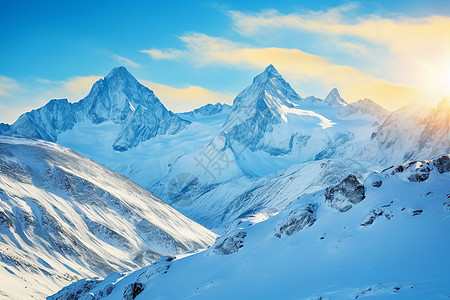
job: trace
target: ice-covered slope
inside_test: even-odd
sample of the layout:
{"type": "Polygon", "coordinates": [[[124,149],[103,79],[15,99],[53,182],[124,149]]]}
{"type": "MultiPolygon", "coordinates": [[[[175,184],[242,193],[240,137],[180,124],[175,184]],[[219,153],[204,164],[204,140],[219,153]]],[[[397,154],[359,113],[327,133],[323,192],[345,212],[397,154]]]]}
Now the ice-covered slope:
{"type": "Polygon", "coordinates": [[[40,140],[4,136],[0,137],[0,297],[12,299],[42,298],[75,280],[88,276],[104,276],[114,271],[132,270],[147,265],[162,255],[175,254],[206,247],[215,241],[216,235],[173,209],[149,192],[126,178],[62,146],[40,140]]]}
{"type": "Polygon", "coordinates": [[[7,134],[13,134],[43,139],[55,142],[61,133],[72,129],[78,123],[101,124],[109,121],[119,127],[120,131],[111,146],[118,151],[125,151],[136,146],[141,142],[152,138],[158,135],[174,134],[188,126],[190,122],[182,119],[170,111],[168,111],[151,90],[142,85],[123,67],[116,67],[105,78],[97,81],[93,86],[89,94],[83,99],[75,103],[69,103],[66,99],[52,100],[43,107],[24,114],[12,125],[3,125],[4,129],[0,128],[0,133],[7,134]]]}
{"type": "Polygon", "coordinates": [[[370,175],[362,184],[354,175],[342,175],[342,182],[311,194],[300,197],[279,214],[272,217],[258,215],[242,220],[207,251],[187,257],[176,259],[169,257],[162,258],[157,263],[128,275],[114,274],[103,281],[85,280],[71,285],[49,299],[68,299],[76,293],[80,299],[297,299],[440,299],[447,298],[450,292],[450,258],[448,254],[450,243],[447,237],[450,227],[450,159],[447,155],[433,161],[413,162],[370,175]]]}

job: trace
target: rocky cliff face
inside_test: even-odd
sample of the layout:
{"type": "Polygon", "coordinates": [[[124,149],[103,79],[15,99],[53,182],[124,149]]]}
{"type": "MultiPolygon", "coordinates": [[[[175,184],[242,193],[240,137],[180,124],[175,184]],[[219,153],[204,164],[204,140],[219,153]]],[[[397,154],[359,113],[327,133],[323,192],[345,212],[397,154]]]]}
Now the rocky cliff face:
{"type": "Polygon", "coordinates": [[[326,201],[330,204],[330,206],[342,212],[344,212],[352,208],[352,204],[356,204],[362,201],[365,197],[365,189],[362,183],[355,175],[351,174],[344,179],[337,186],[327,188],[325,193],[325,197],[326,201]]]}

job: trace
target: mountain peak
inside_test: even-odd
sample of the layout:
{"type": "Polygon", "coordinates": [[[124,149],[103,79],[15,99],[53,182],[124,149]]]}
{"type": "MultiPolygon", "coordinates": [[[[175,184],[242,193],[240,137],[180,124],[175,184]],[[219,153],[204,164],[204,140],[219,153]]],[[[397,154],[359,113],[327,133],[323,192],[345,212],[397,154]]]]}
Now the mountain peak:
{"type": "Polygon", "coordinates": [[[275,67],[271,64],[269,64],[265,69],[264,71],[268,73],[274,73],[279,75],[279,74],[275,67]]]}
{"type": "Polygon", "coordinates": [[[280,74],[271,63],[270,65],[265,68],[263,72],[258,75],[253,79],[253,83],[260,83],[269,81],[271,79],[276,78],[281,80],[284,82],[285,82],[283,77],[280,74]]]}
{"type": "Polygon", "coordinates": [[[324,101],[328,104],[333,105],[341,105],[346,106],[347,104],[347,103],[340,95],[337,89],[338,88],[333,88],[329,93],[325,99],[324,101]]]}
{"type": "Polygon", "coordinates": [[[121,66],[117,66],[119,67],[114,67],[109,73],[107,76],[111,76],[121,74],[129,74],[131,75],[127,69],[125,68],[127,67],[121,66]]]}
{"type": "Polygon", "coordinates": [[[0,125],[0,132],[8,134],[14,134],[54,141],[58,139],[59,133],[73,129],[76,124],[87,121],[97,125],[110,120],[121,127],[120,131],[113,148],[120,142],[120,151],[125,151],[157,135],[173,134],[187,127],[190,123],[167,110],[151,90],[141,84],[129,72],[124,66],[113,68],[106,77],[95,82],[87,96],[76,103],[69,103],[67,99],[52,100],[42,107],[22,115],[13,125],[0,125]]]}
{"type": "Polygon", "coordinates": [[[111,80],[116,78],[120,78],[126,81],[130,81],[137,82],[136,78],[123,66],[119,66],[112,69],[109,73],[104,79],[107,80],[111,80]]]}
{"type": "Polygon", "coordinates": [[[237,96],[233,102],[233,110],[239,111],[245,107],[266,107],[270,112],[278,111],[281,106],[293,107],[295,102],[297,103],[301,102],[301,98],[291,87],[278,72],[273,65],[269,65],[264,71],[259,74],[253,79],[252,84],[245,89],[237,96]]]}

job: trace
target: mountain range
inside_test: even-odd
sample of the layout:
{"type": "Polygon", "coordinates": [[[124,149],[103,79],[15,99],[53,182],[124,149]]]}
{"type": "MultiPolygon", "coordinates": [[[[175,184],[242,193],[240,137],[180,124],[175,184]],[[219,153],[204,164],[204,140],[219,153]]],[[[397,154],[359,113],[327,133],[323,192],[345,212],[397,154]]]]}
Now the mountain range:
{"type": "MultiPolygon", "coordinates": [[[[220,103],[207,105],[190,112],[174,113],[168,110],[152,91],[142,85],[123,67],[114,68],[105,78],[96,82],[87,96],[74,104],[63,99],[51,101],[43,107],[24,114],[13,124],[0,124],[1,144],[5,150],[0,155],[8,169],[22,167],[28,192],[16,197],[11,188],[6,192],[5,224],[17,224],[11,213],[23,202],[65,203],[59,215],[73,216],[73,210],[82,216],[58,220],[59,228],[83,233],[75,245],[68,243],[74,254],[60,254],[79,268],[78,273],[63,270],[75,278],[101,276],[116,270],[108,279],[84,279],[55,294],[52,299],[123,299],[157,296],[164,299],[195,297],[204,299],[272,295],[269,291],[282,287],[288,298],[317,299],[358,298],[373,294],[382,298],[402,293],[406,299],[419,298],[436,287],[436,296],[445,294],[444,276],[431,267],[423,276],[407,277],[417,270],[400,262],[403,251],[408,251],[416,239],[431,245],[411,252],[408,260],[432,265],[449,263],[441,251],[431,260],[419,260],[419,251],[432,255],[432,249],[449,247],[438,235],[448,232],[448,198],[450,138],[450,103],[445,98],[434,109],[411,105],[391,112],[367,98],[349,104],[334,87],[324,99],[300,96],[273,66],[269,65],[234,100],[232,106],[220,103]],[[80,261],[87,239],[98,241],[97,254],[104,246],[112,251],[111,260],[96,269],[80,261]],[[121,199],[119,211],[96,220],[95,213],[116,204],[110,197],[121,199]],[[404,228],[415,228],[415,234],[404,238],[404,244],[396,250],[386,244],[397,245],[394,237],[408,235],[404,228]],[[78,189],[65,191],[64,180],[83,182],[78,189]],[[131,215],[147,220],[152,230],[139,228],[131,215]],[[354,274],[373,268],[374,276],[351,276],[354,265],[359,265],[354,274]],[[321,288],[307,280],[308,276],[323,279],[328,288],[321,288]],[[310,287],[300,293],[294,280],[299,276],[310,287]],[[30,153],[27,157],[46,157],[43,162],[14,156],[18,152],[30,153]],[[129,248],[120,251],[114,232],[129,248]],[[390,281],[379,276],[400,269],[390,281]],[[191,254],[214,243],[216,234],[221,235],[209,249],[199,254],[191,254]],[[389,267],[375,266],[375,261],[387,259],[389,267]],[[351,281],[340,280],[333,288],[333,274],[351,281]],[[264,281],[245,280],[265,273],[264,281]],[[121,273],[152,263],[147,267],[129,274],[121,273]],[[427,285],[422,281],[433,274],[437,277],[427,285]],[[148,203],[148,211],[143,214],[140,202],[148,203]],[[438,230],[436,234],[426,238],[426,230],[438,230]],[[129,204],[134,208],[130,214],[123,214],[129,204]],[[47,169],[59,179],[47,178],[47,169]],[[115,228],[116,218],[126,218],[115,228]],[[330,256],[323,264],[319,259],[330,256]],[[417,294],[410,286],[419,287],[417,294]]],[[[10,248],[30,256],[29,264],[42,269],[38,259],[45,254],[19,248],[27,241],[8,237],[5,242],[10,248]]],[[[22,179],[6,174],[14,187],[23,185],[22,179]]],[[[6,227],[5,236],[11,236],[12,227],[6,227]]],[[[51,244],[47,238],[40,238],[39,243],[51,244]]],[[[56,258],[54,264],[61,263],[62,258],[56,258]]],[[[63,253],[52,245],[52,251],[63,253]]]]}

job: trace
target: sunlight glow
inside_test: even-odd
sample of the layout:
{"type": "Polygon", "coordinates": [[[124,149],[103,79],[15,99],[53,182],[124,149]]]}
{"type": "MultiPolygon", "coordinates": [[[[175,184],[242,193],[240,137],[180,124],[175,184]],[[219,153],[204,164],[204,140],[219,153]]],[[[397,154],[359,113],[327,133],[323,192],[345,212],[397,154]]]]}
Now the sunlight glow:
{"type": "Polygon", "coordinates": [[[450,93],[450,62],[447,68],[447,70],[443,77],[443,80],[444,86],[446,90],[446,92],[450,93]]]}

